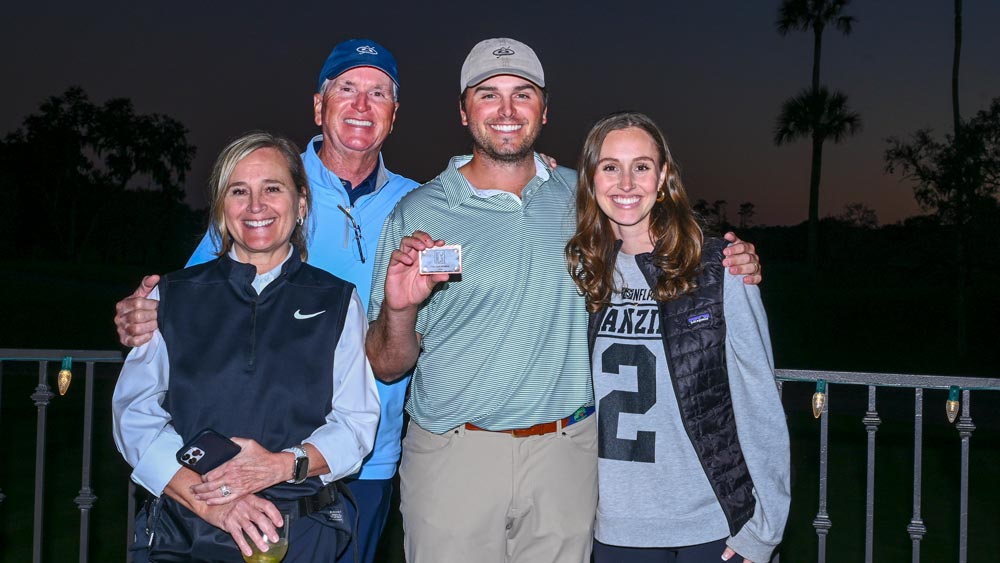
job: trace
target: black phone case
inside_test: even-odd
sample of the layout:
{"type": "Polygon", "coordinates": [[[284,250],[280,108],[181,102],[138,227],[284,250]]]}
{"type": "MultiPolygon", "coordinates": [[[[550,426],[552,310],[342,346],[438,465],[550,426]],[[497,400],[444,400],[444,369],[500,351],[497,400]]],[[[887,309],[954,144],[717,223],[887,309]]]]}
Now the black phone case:
{"type": "Polygon", "coordinates": [[[177,451],[176,458],[178,462],[200,474],[204,474],[208,472],[237,455],[242,450],[239,446],[226,437],[207,427],[200,432],[177,451]]]}

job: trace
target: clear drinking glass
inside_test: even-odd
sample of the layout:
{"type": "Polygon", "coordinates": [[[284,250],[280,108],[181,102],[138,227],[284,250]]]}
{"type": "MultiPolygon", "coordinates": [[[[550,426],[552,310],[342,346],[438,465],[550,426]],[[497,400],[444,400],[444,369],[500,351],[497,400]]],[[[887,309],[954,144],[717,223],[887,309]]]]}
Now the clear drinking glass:
{"type": "Polygon", "coordinates": [[[260,551],[252,540],[244,533],[244,538],[253,551],[252,556],[242,555],[243,559],[248,563],[277,563],[281,561],[287,553],[288,547],[288,537],[290,526],[290,513],[287,511],[281,511],[281,515],[283,520],[283,525],[276,529],[278,538],[270,538],[265,535],[264,538],[268,543],[269,547],[268,551],[264,552],[260,551]]]}

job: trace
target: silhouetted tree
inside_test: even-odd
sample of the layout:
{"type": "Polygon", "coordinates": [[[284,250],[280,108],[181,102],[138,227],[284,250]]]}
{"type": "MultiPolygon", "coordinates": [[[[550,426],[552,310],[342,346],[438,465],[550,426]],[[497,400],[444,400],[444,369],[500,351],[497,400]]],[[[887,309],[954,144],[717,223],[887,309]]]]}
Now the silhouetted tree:
{"type": "Polygon", "coordinates": [[[705,230],[707,234],[714,235],[719,234],[719,219],[715,208],[704,199],[698,199],[692,206],[693,210],[699,218],[701,226],[705,230]]]}
{"type": "MultiPolygon", "coordinates": [[[[0,143],[0,184],[6,193],[13,194],[18,206],[4,218],[13,236],[8,242],[15,252],[24,252],[41,257],[80,258],[97,231],[115,229],[121,217],[107,214],[127,190],[149,191],[157,194],[146,201],[161,211],[153,214],[164,220],[168,210],[181,204],[185,177],[196,150],[186,141],[186,127],[172,118],[156,114],[136,114],[131,101],[122,98],[112,99],[100,105],[91,102],[81,87],[70,87],[63,94],[43,100],[38,111],[25,119],[22,127],[8,134],[0,143]]],[[[152,236],[155,232],[146,232],[137,235],[152,236]]]]}
{"type": "Polygon", "coordinates": [[[954,36],[953,53],[952,76],[952,107],[953,131],[957,137],[961,124],[961,118],[959,102],[959,74],[961,54],[962,38],[962,0],[954,0],[954,36]]]}
{"type": "Polygon", "coordinates": [[[908,144],[894,137],[887,139],[889,146],[885,155],[887,172],[900,171],[904,177],[915,182],[914,190],[915,198],[924,209],[931,210],[954,236],[956,285],[955,289],[958,351],[961,359],[968,357],[966,293],[969,281],[969,244],[978,233],[991,236],[996,225],[989,230],[984,226],[991,222],[988,217],[996,215],[996,197],[1000,175],[1000,98],[994,98],[989,108],[981,111],[967,123],[962,120],[959,108],[959,75],[962,41],[962,0],[954,0],[954,34],[952,76],[951,75],[953,133],[942,142],[936,141],[929,129],[917,130],[908,144]]]}
{"type": "Polygon", "coordinates": [[[936,140],[929,129],[917,130],[907,143],[895,137],[887,139],[888,147],[885,154],[886,170],[891,173],[900,172],[904,179],[914,182],[914,196],[922,208],[932,212],[954,237],[956,296],[959,348],[960,355],[966,355],[965,320],[969,262],[968,244],[975,236],[993,237],[996,226],[989,217],[996,217],[997,196],[1000,185],[1000,98],[995,98],[988,109],[979,111],[973,119],[960,123],[956,133],[945,135],[944,141],[936,140]]]}
{"type": "Polygon", "coordinates": [[[774,142],[779,145],[803,138],[810,138],[812,143],[809,197],[808,230],[808,257],[811,271],[815,272],[818,263],[819,191],[822,167],[822,150],[825,140],[832,140],[838,143],[848,135],[853,135],[861,129],[860,115],[849,110],[846,95],[840,92],[830,92],[820,84],[820,74],[823,32],[829,25],[846,35],[851,32],[856,19],[842,13],[851,0],[784,0],[779,8],[779,15],[776,25],[778,32],[784,36],[794,30],[812,31],[814,38],[812,79],[810,88],[784,102],[776,124],[774,142]]]}
{"type": "Polygon", "coordinates": [[[750,202],[745,202],[740,204],[739,210],[738,214],[740,218],[740,228],[749,228],[752,224],[752,218],[755,212],[754,209],[754,204],[750,202]]]}
{"type": "Polygon", "coordinates": [[[856,21],[855,17],[846,15],[842,13],[851,0],[783,0],[779,10],[779,15],[776,25],[778,31],[783,37],[792,31],[812,31],[814,36],[812,76],[811,88],[816,91],[820,85],[820,74],[822,46],[822,36],[825,29],[831,25],[845,35],[850,34],[856,21]]]}
{"type": "Polygon", "coordinates": [[[723,228],[729,225],[726,213],[727,204],[727,200],[715,200],[712,205],[714,215],[718,218],[720,228],[723,228]]]}
{"type": "Polygon", "coordinates": [[[851,226],[862,229],[877,229],[879,224],[877,213],[872,209],[860,202],[853,202],[845,205],[844,209],[841,214],[837,215],[835,218],[851,226]]]}
{"type": "Polygon", "coordinates": [[[701,226],[706,233],[711,236],[718,236],[727,231],[732,229],[726,218],[726,208],[727,204],[726,200],[717,200],[711,203],[704,199],[697,199],[692,206],[693,210],[699,218],[701,226]]]}
{"type": "Polygon", "coordinates": [[[967,224],[974,219],[977,212],[992,205],[1000,188],[1000,98],[994,98],[989,108],[978,112],[976,116],[960,125],[958,136],[948,133],[942,142],[934,138],[931,130],[925,128],[914,133],[908,143],[892,136],[887,141],[889,147],[885,152],[886,171],[890,173],[900,172],[904,179],[914,181],[914,195],[921,207],[934,213],[944,225],[958,226],[967,224]]]}

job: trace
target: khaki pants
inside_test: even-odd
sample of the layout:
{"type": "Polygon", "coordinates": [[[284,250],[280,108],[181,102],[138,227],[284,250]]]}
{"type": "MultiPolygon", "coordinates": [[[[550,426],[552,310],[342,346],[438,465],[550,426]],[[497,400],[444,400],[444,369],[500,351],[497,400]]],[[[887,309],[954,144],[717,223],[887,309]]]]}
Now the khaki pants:
{"type": "Polygon", "coordinates": [[[442,435],[433,434],[410,422],[404,439],[400,471],[405,553],[408,563],[520,563],[589,563],[597,498],[597,448],[596,415],[547,435],[518,438],[506,434],[457,428],[442,435]]]}

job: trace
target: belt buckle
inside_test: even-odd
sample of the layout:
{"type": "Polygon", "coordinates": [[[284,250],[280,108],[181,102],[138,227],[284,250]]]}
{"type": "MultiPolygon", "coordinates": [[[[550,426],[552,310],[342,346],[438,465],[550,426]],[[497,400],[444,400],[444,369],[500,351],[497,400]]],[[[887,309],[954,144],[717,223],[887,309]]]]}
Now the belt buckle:
{"type": "Polygon", "coordinates": [[[525,428],[515,429],[509,430],[513,437],[518,438],[528,437],[534,435],[535,431],[535,426],[525,428]]]}

